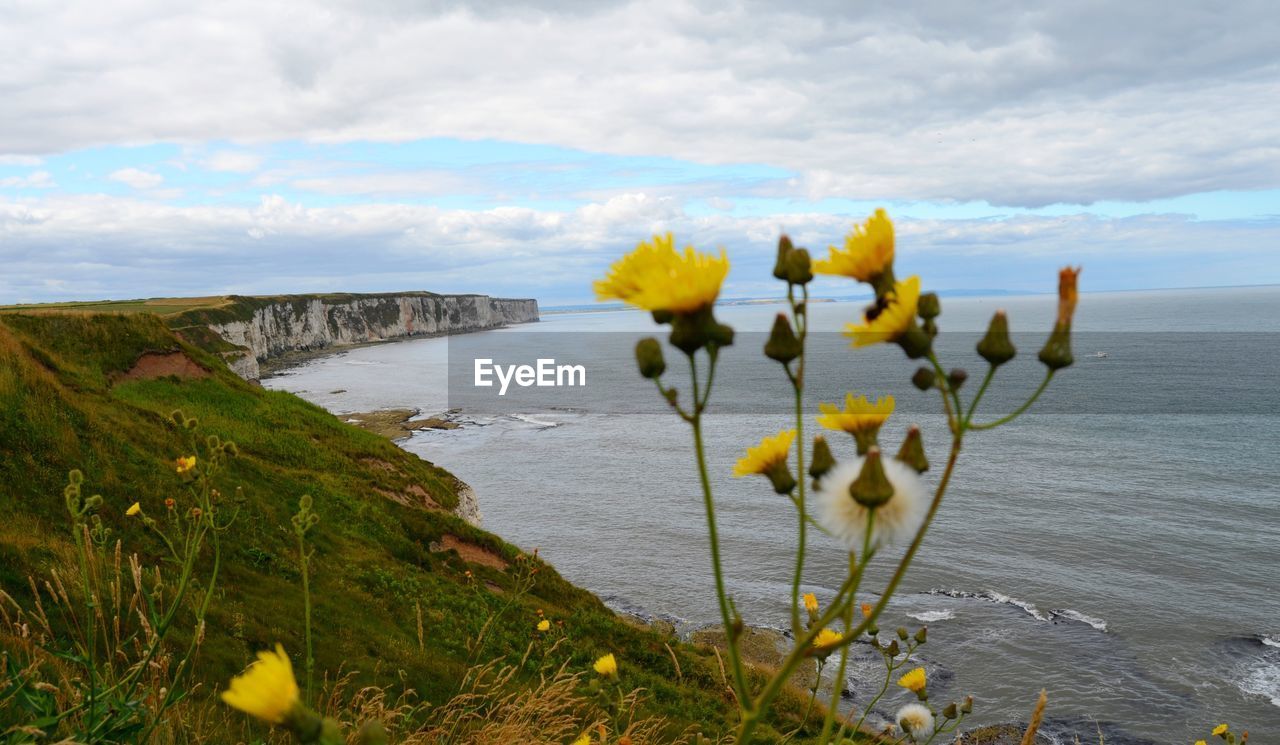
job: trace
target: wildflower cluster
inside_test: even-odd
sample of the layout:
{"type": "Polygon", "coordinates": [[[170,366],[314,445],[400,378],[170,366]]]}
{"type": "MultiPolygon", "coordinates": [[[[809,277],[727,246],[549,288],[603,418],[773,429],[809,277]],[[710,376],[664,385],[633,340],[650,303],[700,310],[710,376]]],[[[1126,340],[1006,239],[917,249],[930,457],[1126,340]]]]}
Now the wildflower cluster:
{"type": "MultiPolygon", "coordinates": [[[[1046,388],[1055,373],[1071,364],[1070,331],[1076,302],[1078,269],[1066,268],[1059,275],[1059,314],[1039,358],[1047,370],[1043,382],[1022,406],[993,422],[975,422],[975,414],[999,367],[1016,356],[1005,314],[998,311],[975,351],[989,367],[976,393],[966,402],[959,392],[969,375],[962,368],[945,369],[933,348],[943,307],[936,293],[923,291],[920,276],[896,277],[894,225],[884,210],[878,210],[817,262],[785,236],[779,239],[773,276],[785,283],[789,313],[778,313],[762,353],[780,364],[794,392],[795,424],[750,446],[733,471],[735,477],[764,475],[775,493],[785,496],[796,506],[796,552],[789,605],[794,648],[763,688],[749,684],[739,646],[745,624],[727,590],[716,521],[716,505],[701,433],[721,348],[733,342],[733,330],[715,319],[713,310],[729,265],[723,250],[717,258],[688,247],[677,254],[672,235],[658,236],[615,263],[595,288],[599,300],[620,300],[652,313],[657,322],[672,325],[668,343],[689,357],[690,377],[688,398],[663,380],[667,370],[661,341],[647,337],[636,346],[637,368],[692,430],[695,459],[700,479],[718,604],[726,633],[733,692],[740,708],[737,741],[748,743],[795,667],[812,659],[820,676],[829,656],[841,652],[835,679],[843,682],[850,643],[867,634],[885,657],[889,676],[905,664],[926,633],[881,643],[875,624],[900,584],[942,502],[967,432],[996,428],[1025,412],[1046,388]],[[815,424],[833,434],[815,437],[806,448],[804,400],[809,287],[816,274],[844,277],[869,285],[875,299],[843,328],[854,349],[882,342],[898,346],[908,358],[926,363],[910,379],[919,390],[937,390],[952,442],[944,466],[932,489],[922,477],[930,468],[921,429],[913,425],[897,448],[882,448],[880,430],[896,409],[894,396],[848,392],[842,402],[821,402],[815,424]],[[848,551],[848,575],[823,609],[812,594],[801,596],[810,527],[815,525],[848,551]],[[906,546],[875,604],[857,602],[866,566],[889,549],[906,546]],[[854,607],[863,608],[862,619],[854,620],[854,607]],[[834,433],[849,435],[847,446],[834,433]]],[[[923,668],[899,679],[920,698],[901,713],[900,725],[911,739],[922,743],[953,729],[972,707],[971,699],[933,711],[928,702],[923,668]]],[[[847,720],[833,740],[841,686],[836,685],[818,743],[841,741],[847,720]]]]}

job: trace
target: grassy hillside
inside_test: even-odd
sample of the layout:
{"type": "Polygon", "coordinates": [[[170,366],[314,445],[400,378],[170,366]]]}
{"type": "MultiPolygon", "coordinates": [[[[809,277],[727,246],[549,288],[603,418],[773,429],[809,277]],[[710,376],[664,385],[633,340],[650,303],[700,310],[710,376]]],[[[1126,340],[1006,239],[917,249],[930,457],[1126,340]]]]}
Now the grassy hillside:
{"type": "MultiPolygon", "coordinates": [[[[279,642],[292,652],[303,649],[299,562],[289,520],[301,495],[311,493],[322,522],[312,531],[317,671],[358,671],[358,682],[404,685],[432,703],[448,699],[467,665],[466,644],[504,601],[518,549],[444,511],[456,504],[454,477],[379,437],[357,429],[291,394],[264,390],[240,380],[210,354],[175,336],[155,314],[12,313],[0,314],[0,512],[0,587],[19,600],[29,596],[28,576],[66,569],[72,543],[62,492],[69,468],[83,469],[86,494],[99,493],[106,499],[99,513],[129,551],[140,550],[146,563],[157,562],[163,546],[125,511],[136,500],[150,514],[164,514],[164,499],[175,496],[174,459],[191,451],[185,435],[168,418],[174,408],[200,420],[199,434],[235,441],[241,456],[230,460],[223,482],[244,487],[243,513],[223,542],[223,569],[196,675],[215,687],[243,668],[254,652],[279,642]],[[135,368],[140,359],[177,352],[193,361],[168,375],[164,364],[135,368]],[[425,632],[419,645],[417,603],[425,632]]],[[[622,661],[628,684],[650,690],[652,711],[672,718],[674,730],[694,722],[710,733],[718,730],[728,709],[714,656],[622,622],[592,595],[569,584],[548,566],[537,574],[530,594],[490,629],[484,657],[517,660],[533,636],[536,608],[564,625],[569,666],[586,669],[597,655],[612,651],[622,661]]]]}

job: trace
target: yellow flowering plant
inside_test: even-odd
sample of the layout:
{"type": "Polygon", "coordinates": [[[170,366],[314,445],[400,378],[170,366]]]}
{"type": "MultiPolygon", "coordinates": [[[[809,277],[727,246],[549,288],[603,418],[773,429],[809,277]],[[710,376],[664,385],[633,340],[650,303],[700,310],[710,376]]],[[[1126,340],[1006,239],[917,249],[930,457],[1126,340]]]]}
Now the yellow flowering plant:
{"type": "MultiPolygon", "coordinates": [[[[818,666],[819,679],[828,656],[841,653],[834,680],[843,682],[852,641],[868,638],[886,660],[885,684],[859,718],[848,715],[836,729],[841,686],[835,684],[817,743],[841,742],[849,728],[861,728],[871,707],[890,690],[893,677],[920,699],[900,712],[909,739],[923,743],[954,730],[972,709],[972,698],[936,709],[929,701],[923,667],[899,674],[928,635],[923,627],[913,635],[900,628],[896,639],[882,640],[876,623],[901,583],[940,508],[968,432],[993,429],[1020,416],[1039,398],[1057,372],[1071,364],[1070,329],[1076,303],[1078,269],[1064,268],[1059,277],[1059,315],[1039,358],[1046,368],[1043,381],[1021,406],[993,421],[978,421],[979,405],[1000,367],[1015,355],[1004,313],[998,312],[975,350],[988,367],[974,394],[966,400],[960,390],[968,375],[962,369],[946,369],[933,346],[941,304],[936,294],[923,291],[919,275],[897,280],[893,269],[897,250],[893,222],[879,209],[822,260],[812,263],[808,251],[781,237],[772,275],[785,283],[788,312],[778,314],[762,352],[780,364],[794,394],[794,426],[749,447],[732,476],[763,475],[796,506],[795,556],[789,604],[793,648],[764,684],[755,684],[747,673],[740,646],[745,624],[726,586],[713,486],[702,435],[721,349],[733,343],[733,329],[717,321],[713,311],[730,263],[722,250],[718,257],[687,247],[678,254],[672,235],[654,237],[615,263],[595,287],[599,300],[619,300],[652,313],[655,321],[671,326],[667,341],[688,359],[688,392],[666,382],[667,367],[662,344],[655,338],[642,339],[635,349],[638,368],[691,430],[695,464],[700,481],[717,603],[727,640],[727,667],[738,712],[735,742],[750,742],[793,672],[808,661],[818,666]],[[930,489],[921,476],[929,467],[921,430],[913,425],[894,455],[881,449],[878,432],[894,410],[894,397],[847,394],[843,404],[821,403],[816,421],[823,429],[852,435],[854,448],[818,436],[806,447],[804,403],[809,287],[815,273],[846,277],[870,285],[875,299],[843,329],[853,349],[880,343],[896,344],[911,359],[925,363],[910,379],[918,389],[937,392],[951,441],[935,485],[930,489]],[[801,595],[809,537],[813,524],[847,548],[847,574],[833,596],[821,606],[812,594],[801,595]],[[862,585],[866,567],[893,546],[904,546],[876,600],[862,585]]],[[[815,683],[809,702],[810,712],[819,687],[815,683]]]]}

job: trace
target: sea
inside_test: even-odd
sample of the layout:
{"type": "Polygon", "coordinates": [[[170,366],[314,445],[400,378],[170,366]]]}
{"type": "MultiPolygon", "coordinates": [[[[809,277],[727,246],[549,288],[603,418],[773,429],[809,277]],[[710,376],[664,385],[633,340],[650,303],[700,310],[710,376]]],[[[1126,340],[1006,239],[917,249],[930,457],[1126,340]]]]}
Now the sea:
{"type": "MultiPolygon", "coordinates": [[[[1003,427],[968,434],[952,486],[917,558],[881,623],[884,629],[928,627],[929,642],[919,652],[936,703],[974,696],[973,725],[1026,721],[1041,688],[1048,690],[1047,732],[1056,742],[1191,743],[1223,721],[1260,743],[1280,741],[1280,313],[1280,286],[1081,294],[1073,341],[1075,360],[1027,413],[1003,427]]],[[[541,322],[455,337],[411,340],[349,349],[281,371],[263,385],[295,393],[338,414],[405,407],[457,421],[458,429],[418,431],[402,447],[455,473],[476,489],[487,529],[528,550],[535,548],[567,578],[621,610],[671,621],[683,632],[718,622],[704,515],[688,428],[634,368],[635,339],[664,333],[642,312],[545,313],[541,322]],[[496,386],[476,386],[476,359],[537,368],[537,359],[564,365],[583,367],[583,386],[571,370],[554,386],[496,386]]],[[[735,343],[723,352],[706,413],[706,444],[729,591],[748,624],[785,628],[796,541],[796,509],[760,478],[732,479],[733,463],[759,438],[795,424],[789,387],[779,365],[760,355],[781,302],[718,307],[718,319],[738,330],[735,343]]],[[[895,397],[897,410],[880,437],[893,450],[909,424],[922,425],[936,483],[949,441],[937,394],[910,385],[917,364],[889,344],[853,350],[839,333],[865,302],[811,302],[806,439],[815,433],[816,402],[841,400],[845,391],[895,397]]],[[[936,347],[945,366],[968,371],[961,394],[971,398],[987,368],[972,348],[995,309],[1008,311],[1020,355],[998,371],[973,421],[996,420],[1023,402],[1044,374],[1036,355],[1055,314],[1055,296],[944,297],[936,347]]],[[[826,601],[845,576],[846,554],[834,540],[812,530],[803,588],[826,601]]],[[[866,702],[884,675],[877,654],[855,644],[848,705],[866,702]]],[[[860,599],[876,600],[903,548],[889,546],[870,565],[860,599]]],[[[668,348],[666,382],[689,404],[689,363],[668,348]]],[[[911,696],[904,691],[887,697],[874,716],[887,717],[911,696]]],[[[845,434],[829,432],[837,457],[853,451],[845,434]]]]}

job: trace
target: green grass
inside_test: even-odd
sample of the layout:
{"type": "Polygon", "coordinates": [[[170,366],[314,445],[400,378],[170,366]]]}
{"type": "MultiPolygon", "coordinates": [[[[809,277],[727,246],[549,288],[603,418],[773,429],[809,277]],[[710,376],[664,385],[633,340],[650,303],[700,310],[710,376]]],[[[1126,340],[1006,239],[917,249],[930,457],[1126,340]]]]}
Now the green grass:
{"type": "MultiPolygon", "coordinates": [[[[172,461],[193,449],[167,416],[174,408],[200,420],[199,433],[237,442],[241,456],[231,461],[223,478],[227,493],[242,484],[247,499],[235,528],[225,538],[226,567],[197,670],[206,696],[249,662],[253,653],[279,641],[296,654],[303,648],[299,569],[289,520],[302,493],[311,493],[322,522],[310,535],[316,547],[313,584],[317,671],[360,671],[359,683],[404,684],[432,703],[449,698],[467,662],[465,648],[513,582],[509,572],[464,562],[454,551],[432,551],[432,545],[448,533],[512,560],[520,553],[515,547],[444,512],[402,505],[382,495],[420,486],[442,507],[456,505],[456,481],[449,473],[290,394],[252,387],[225,368],[215,356],[176,336],[153,314],[0,313],[0,512],[0,586],[19,599],[27,595],[27,576],[43,576],[67,557],[70,535],[61,493],[69,468],[84,470],[86,494],[101,493],[106,500],[99,513],[127,548],[153,563],[160,556],[157,541],[123,513],[136,500],[151,514],[163,514],[163,500],[181,494],[172,461]],[[181,350],[213,373],[204,379],[120,379],[145,352],[181,350]],[[422,606],[426,628],[425,650],[418,650],[415,603],[422,606]]],[[[525,603],[494,626],[484,656],[516,660],[532,636],[536,607],[565,624],[573,665],[584,670],[597,655],[613,651],[623,663],[627,683],[650,690],[653,712],[670,717],[678,729],[694,722],[710,733],[722,729],[728,711],[715,659],[707,653],[621,621],[594,596],[568,583],[549,567],[540,572],[525,603]],[[678,659],[683,678],[678,677],[667,642],[678,659]]]]}

